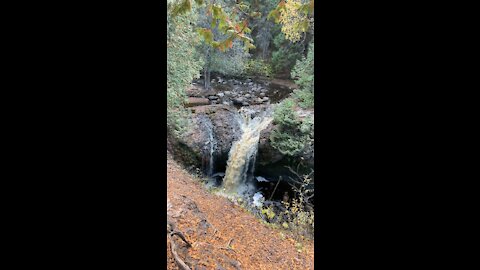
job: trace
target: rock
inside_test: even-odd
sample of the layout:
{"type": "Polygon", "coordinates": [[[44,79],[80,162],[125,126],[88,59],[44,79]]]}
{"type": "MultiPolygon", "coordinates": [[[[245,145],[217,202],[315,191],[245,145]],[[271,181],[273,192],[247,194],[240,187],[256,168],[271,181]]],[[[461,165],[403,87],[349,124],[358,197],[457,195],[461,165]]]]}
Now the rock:
{"type": "Polygon", "coordinates": [[[268,97],[264,97],[263,96],[262,101],[265,102],[269,101],[269,98],[268,97]]]}
{"type": "MultiPolygon", "coordinates": [[[[230,149],[234,141],[238,140],[241,134],[238,119],[238,115],[235,109],[228,105],[207,105],[209,106],[195,107],[197,112],[192,115],[192,124],[189,128],[189,132],[177,142],[170,140],[170,144],[169,149],[174,148],[176,153],[171,152],[182,160],[186,159],[184,164],[192,164],[198,167],[202,167],[202,159],[208,158],[209,150],[208,143],[205,151],[206,142],[209,142],[209,131],[212,131],[215,141],[214,154],[215,166],[221,172],[226,166],[230,149]],[[199,109],[203,107],[204,111],[199,109]]],[[[307,148],[305,152],[293,157],[288,157],[283,155],[271,145],[270,137],[272,130],[277,127],[272,123],[260,133],[260,138],[256,163],[255,173],[271,181],[277,181],[279,175],[283,175],[283,179],[287,181],[289,172],[284,166],[293,164],[290,159],[294,159],[294,165],[301,161],[307,166],[306,173],[309,173],[311,167],[313,170],[314,150],[313,144],[307,148]]],[[[250,106],[255,110],[269,107],[266,105],[256,105],[243,101],[241,105],[250,106]]],[[[255,98],[256,101],[263,101],[263,99],[255,98]]],[[[224,104],[229,102],[223,101],[224,104]]],[[[295,180],[295,176],[291,175],[295,180]]]]}
{"type": "Polygon", "coordinates": [[[212,78],[211,83],[215,83],[216,82],[214,78],[213,80],[212,78]]]}
{"type": "Polygon", "coordinates": [[[257,176],[256,179],[258,182],[270,182],[268,180],[261,176],[257,176]]]}
{"type": "Polygon", "coordinates": [[[245,101],[244,100],[242,97],[239,97],[234,99],[233,100],[233,104],[236,105],[243,105],[241,104],[245,101]]]}
{"type": "Polygon", "coordinates": [[[220,97],[216,96],[215,96],[211,95],[213,96],[208,96],[208,99],[211,100],[216,100],[220,97]]]}
{"type": "Polygon", "coordinates": [[[226,91],[224,92],[226,96],[232,96],[232,92],[230,91],[226,91]]]}
{"type": "Polygon", "coordinates": [[[209,99],[205,98],[189,97],[187,100],[186,104],[185,102],[185,107],[191,107],[203,105],[208,105],[209,103],[209,99]]]}
{"type": "Polygon", "coordinates": [[[223,105],[229,105],[231,104],[227,101],[222,102],[223,105]]]}
{"type": "Polygon", "coordinates": [[[263,98],[264,96],[265,98],[265,93],[263,92],[258,95],[263,98]]]}
{"type": "Polygon", "coordinates": [[[228,83],[225,81],[223,81],[222,84],[224,84],[224,85],[228,83]]]}
{"type": "Polygon", "coordinates": [[[249,82],[248,85],[251,86],[253,85],[253,82],[249,82]]]}
{"type": "Polygon", "coordinates": [[[223,98],[225,94],[221,92],[216,95],[221,98],[222,96],[223,98]]]}
{"type": "Polygon", "coordinates": [[[245,98],[250,98],[251,96],[251,95],[247,93],[246,95],[245,93],[245,98]]]}
{"type": "Polygon", "coordinates": [[[250,104],[249,103],[245,101],[245,102],[242,103],[242,106],[249,106],[250,104]]]}

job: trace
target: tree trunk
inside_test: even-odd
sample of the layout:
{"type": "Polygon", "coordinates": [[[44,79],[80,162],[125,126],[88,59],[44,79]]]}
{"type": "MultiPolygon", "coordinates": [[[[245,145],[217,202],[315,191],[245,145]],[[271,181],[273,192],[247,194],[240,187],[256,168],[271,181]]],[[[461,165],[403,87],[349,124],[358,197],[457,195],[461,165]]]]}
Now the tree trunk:
{"type": "Polygon", "coordinates": [[[210,80],[211,82],[210,76],[211,72],[209,68],[207,67],[205,67],[204,74],[204,84],[205,90],[209,90],[210,88],[210,80]]]}
{"type": "Polygon", "coordinates": [[[211,71],[209,67],[210,65],[210,48],[207,48],[206,57],[206,61],[204,69],[204,84],[205,90],[209,90],[210,88],[210,80],[211,82],[210,75],[211,71]]]}

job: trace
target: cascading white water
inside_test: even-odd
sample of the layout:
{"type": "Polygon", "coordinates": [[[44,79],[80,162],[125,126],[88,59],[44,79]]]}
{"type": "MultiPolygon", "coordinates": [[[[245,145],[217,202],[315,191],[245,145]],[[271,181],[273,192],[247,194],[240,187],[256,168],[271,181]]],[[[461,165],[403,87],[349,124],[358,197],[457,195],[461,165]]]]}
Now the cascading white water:
{"type": "Polygon", "coordinates": [[[204,164],[207,175],[210,176],[213,174],[214,160],[214,153],[216,145],[216,141],[214,137],[213,130],[213,125],[208,117],[205,116],[202,120],[206,132],[207,132],[208,136],[208,140],[205,145],[204,148],[204,157],[208,156],[208,159],[205,160],[204,164]]]}
{"type": "Polygon", "coordinates": [[[239,122],[242,134],[239,140],[234,142],[230,152],[223,184],[225,191],[229,193],[237,193],[240,187],[246,184],[248,175],[253,176],[253,172],[255,160],[258,148],[258,144],[261,131],[266,128],[273,119],[270,111],[266,111],[252,119],[250,115],[254,112],[243,107],[239,111],[239,122]]]}
{"type": "MultiPolygon", "coordinates": [[[[209,160],[208,174],[210,177],[213,173],[213,169],[214,161],[213,159],[214,149],[216,145],[216,143],[213,136],[213,127],[210,127],[209,130],[209,138],[210,150],[209,155],[210,153],[209,160]]],[[[211,126],[211,123],[210,124],[211,126]]]]}

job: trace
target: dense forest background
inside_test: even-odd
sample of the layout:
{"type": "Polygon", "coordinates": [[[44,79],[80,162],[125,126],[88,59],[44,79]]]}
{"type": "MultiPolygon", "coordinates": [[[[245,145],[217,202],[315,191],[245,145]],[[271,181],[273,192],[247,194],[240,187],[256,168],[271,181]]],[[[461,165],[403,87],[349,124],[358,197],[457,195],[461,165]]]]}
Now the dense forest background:
{"type": "Polygon", "coordinates": [[[173,141],[185,140],[186,136],[196,132],[192,118],[192,110],[185,106],[188,98],[187,91],[194,81],[201,82],[202,91],[208,92],[212,87],[212,82],[221,82],[223,78],[265,80],[270,82],[279,79],[295,82],[296,88],[276,104],[270,104],[268,100],[268,106],[273,108],[273,126],[268,134],[268,144],[286,160],[291,182],[289,182],[295,198],[284,201],[282,211],[286,213],[280,220],[279,210],[272,207],[261,208],[258,212],[266,220],[286,228],[295,229],[313,235],[314,218],[313,209],[313,196],[314,190],[313,171],[299,171],[300,164],[305,159],[313,160],[314,130],[313,112],[314,106],[314,0],[249,0],[239,1],[217,0],[167,0],[167,112],[167,137],[173,141]]]}

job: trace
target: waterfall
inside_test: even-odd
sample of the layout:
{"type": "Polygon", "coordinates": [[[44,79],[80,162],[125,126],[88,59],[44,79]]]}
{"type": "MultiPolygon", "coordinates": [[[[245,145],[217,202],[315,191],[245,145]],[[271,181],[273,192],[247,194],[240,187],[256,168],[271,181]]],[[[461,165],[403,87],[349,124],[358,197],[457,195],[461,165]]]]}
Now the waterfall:
{"type": "Polygon", "coordinates": [[[232,193],[236,193],[239,191],[239,187],[245,186],[249,177],[253,177],[256,156],[258,148],[258,144],[261,131],[266,128],[273,119],[270,111],[266,111],[257,116],[252,119],[252,115],[253,111],[247,109],[244,107],[239,110],[239,116],[238,118],[242,133],[240,139],[233,143],[229,153],[229,157],[223,184],[225,191],[232,193]]]}
{"type": "Polygon", "coordinates": [[[206,116],[202,116],[201,121],[202,119],[203,127],[208,135],[208,142],[207,140],[204,147],[203,156],[203,160],[204,158],[203,165],[204,169],[207,175],[210,176],[213,174],[214,160],[214,153],[216,145],[216,141],[214,137],[213,126],[213,125],[210,119],[206,116]]]}
{"type": "Polygon", "coordinates": [[[207,174],[208,172],[208,176],[211,176],[213,173],[213,169],[214,161],[213,157],[214,151],[216,145],[216,141],[214,140],[213,133],[213,128],[211,122],[209,122],[210,125],[208,130],[209,136],[209,144],[210,148],[209,155],[209,164],[207,174]]]}

